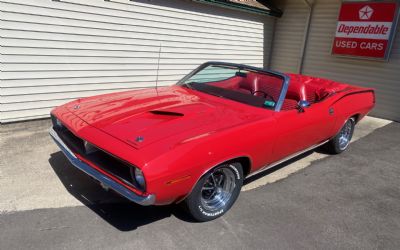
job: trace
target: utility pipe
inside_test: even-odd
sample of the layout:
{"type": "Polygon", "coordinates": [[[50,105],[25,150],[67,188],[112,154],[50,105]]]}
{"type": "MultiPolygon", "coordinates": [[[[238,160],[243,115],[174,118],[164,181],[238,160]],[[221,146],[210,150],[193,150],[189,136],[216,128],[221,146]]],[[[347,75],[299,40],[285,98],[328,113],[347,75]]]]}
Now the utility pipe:
{"type": "Polygon", "coordinates": [[[314,1],[316,0],[312,0],[312,3],[311,3],[307,0],[303,0],[304,2],[307,6],[309,11],[308,14],[306,22],[302,45],[300,53],[299,62],[297,72],[302,75],[304,62],[305,53],[307,45],[309,34],[311,22],[312,12],[313,14],[314,1]]]}

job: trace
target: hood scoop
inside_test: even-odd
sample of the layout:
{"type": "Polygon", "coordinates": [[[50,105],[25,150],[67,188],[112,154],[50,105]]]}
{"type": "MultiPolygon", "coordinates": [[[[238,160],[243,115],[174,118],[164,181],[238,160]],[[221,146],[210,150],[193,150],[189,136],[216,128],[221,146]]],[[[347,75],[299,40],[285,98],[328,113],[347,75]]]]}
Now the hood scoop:
{"type": "Polygon", "coordinates": [[[152,110],[150,111],[149,112],[156,115],[173,116],[184,116],[184,114],[182,113],[169,111],[161,110],[152,110]]]}

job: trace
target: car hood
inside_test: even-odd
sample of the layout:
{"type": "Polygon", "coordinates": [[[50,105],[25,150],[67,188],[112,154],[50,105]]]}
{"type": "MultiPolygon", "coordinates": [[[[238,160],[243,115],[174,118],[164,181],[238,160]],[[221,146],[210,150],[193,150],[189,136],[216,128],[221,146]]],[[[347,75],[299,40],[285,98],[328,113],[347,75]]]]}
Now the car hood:
{"type": "MultiPolygon", "coordinates": [[[[68,110],[92,126],[116,138],[126,142],[138,149],[159,141],[175,138],[180,138],[179,141],[188,140],[204,135],[208,135],[218,130],[236,125],[255,118],[255,114],[249,114],[248,109],[238,107],[234,108],[227,104],[219,98],[178,86],[156,88],[123,92],[81,99],[67,105],[68,110]],[[224,116],[228,119],[224,121],[224,116]]],[[[234,106],[244,106],[241,104],[234,106]]]]}

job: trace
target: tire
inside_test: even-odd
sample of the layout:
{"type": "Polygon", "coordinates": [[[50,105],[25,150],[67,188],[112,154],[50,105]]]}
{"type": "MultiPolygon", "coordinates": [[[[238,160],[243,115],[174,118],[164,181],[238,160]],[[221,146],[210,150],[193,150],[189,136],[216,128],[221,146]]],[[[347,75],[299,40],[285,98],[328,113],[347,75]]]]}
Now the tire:
{"type": "Polygon", "coordinates": [[[338,134],[325,144],[324,147],[326,151],[332,154],[337,154],[341,153],[347,149],[350,142],[352,138],[355,126],[355,118],[351,116],[344,124],[340,130],[338,134]]]}
{"type": "Polygon", "coordinates": [[[241,164],[236,162],[231,163],[226,163],[214,168],[205,174],[198,182],[193,189],[190,195],[184,200],[183,205],[185,206],[186,210],[193,219],[200,222],[211,221],[225,214],[232,206],[238,197],[243,183],[243,170],[241,164]]]}

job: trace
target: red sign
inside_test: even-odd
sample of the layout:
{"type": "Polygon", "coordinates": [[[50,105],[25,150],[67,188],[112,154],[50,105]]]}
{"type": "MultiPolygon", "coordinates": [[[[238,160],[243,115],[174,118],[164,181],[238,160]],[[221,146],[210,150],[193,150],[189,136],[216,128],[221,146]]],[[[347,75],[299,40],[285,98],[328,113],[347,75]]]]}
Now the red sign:
{"type": "Polygon", "coordinates": [[[343,2],[340,11],[334,40],[332,48],[332,54],[339,55],[363,57],[382,59],[387,59],[390,51],[391,43],[396,29],[397,13],[398,5],[394,2],[343,2]]]}

